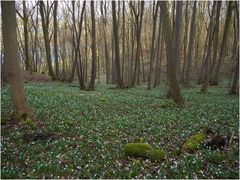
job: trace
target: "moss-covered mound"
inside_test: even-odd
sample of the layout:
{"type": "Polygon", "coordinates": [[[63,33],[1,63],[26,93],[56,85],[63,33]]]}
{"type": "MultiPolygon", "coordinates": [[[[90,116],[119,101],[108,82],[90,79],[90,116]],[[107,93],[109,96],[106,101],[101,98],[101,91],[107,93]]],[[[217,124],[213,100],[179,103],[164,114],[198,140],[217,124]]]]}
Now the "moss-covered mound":
{"type": "Polygon", "coordinates": [[[23,122],[23,124],[28,125],[26,126],[36,127],[36,125],[35,121],[30,118],[27,117],[23,122]]]}
{"type": "Polygon", "coordinates": [[[150,151],[148,155],[151,161],[159,161],[164,159],[166,155],[165,151],[164,151],[160,149],[154,149],[150,151]]]}
{"type": "Polygon", "coordinates": [[[148,156],[148,152],[152,150],[152,146],[146,143],[129,143],[125,145],[124,149],[125,155],[132,157],[146,157],[148,156]]]}
{"type": "Polygon", "coordinates": [[[206,139],[206,134],[204,133],[200,133],[195,135],[194,135],[189,138],[183,145],[181,149],[181,152],[188,152],[192,153],[198,149],[200,144],[206,139]]]}

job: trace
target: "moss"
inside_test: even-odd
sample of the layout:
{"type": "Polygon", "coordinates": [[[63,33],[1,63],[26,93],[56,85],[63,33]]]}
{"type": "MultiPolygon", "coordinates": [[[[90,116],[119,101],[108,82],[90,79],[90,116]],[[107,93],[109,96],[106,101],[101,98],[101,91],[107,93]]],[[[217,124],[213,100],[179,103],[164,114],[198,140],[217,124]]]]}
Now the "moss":
{"type": "Polygon", "coordinates": [[[25,121],[23,121],[25,125],[32,126],[32,127],[36,127],[36,123],[30,118],[27,117],[25,121]]]}
{"type": "Polygon", "coordinates": [[[134,159],[133,162],[133,164],[137,166],[141,166],[141,164],[140,160],[134,159]]]}
{"type": "Polygon", "coordinates": [[[159,161],[164,159],[166,155],[165,151],[164,151],[160,149],[153,149],[155,150],[151,150],[148,155],[149,155],[150,160],[153,161],[159,161]]]}
{"type": "Polygon", "coordinates": [[[151,149],[152,151],[152,146],[146,143],[130,143],[126,144],[124,149],[125,155],[133,157],[147,157],[148,155],[148,153],[151,149]]]}
{"type": "Polygon", "coordinates": [[[139,143],[144,143],[145,141],[146,140],[142,137],[139,139],[139,143]]]}
{"type": "Polygon", "coordinates": [[[27,119],[27,113],[23,113],[21,117],[24,121],[27,119]]]}
{"type": "Polygon", "coordinates": [[[191,152],[191,153],[197,150],[202,142],[206,139],[206,134],[204,133],[201,133],[197,134],[193,136],[190,137],[183,145],[181,151],[184,152],[191,152]]]}
{"type": "Polygon", "coordinates": [[[6,125],[9,120],[9,118],[5,117],[1,117],[1,125],[6,125]]]}
{"type": "Polygon", "coordinates": [[[71,126],[75,125],[76,123],[76,122],[72,120],[69,120],[65,121],[65,124],[71,126]]]}
{"type": "Polygon", "coordinates": [[[174,102],[170,101],[166,101],[161,104],[161,108],[170,108],[175,106],[174,102]]]}

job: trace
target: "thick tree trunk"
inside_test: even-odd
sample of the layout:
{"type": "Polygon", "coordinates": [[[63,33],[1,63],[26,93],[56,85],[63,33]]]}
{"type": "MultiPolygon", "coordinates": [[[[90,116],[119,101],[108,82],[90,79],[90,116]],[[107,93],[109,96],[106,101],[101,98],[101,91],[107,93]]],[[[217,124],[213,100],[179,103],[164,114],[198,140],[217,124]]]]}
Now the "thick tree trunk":
{"type": "Polygon", "coordinates": [[[181,18],[182,2],[178,1],[177,3],[176,10],[176,16],[174,33],[172,33],[171,27],[170,24],[170,19],[169,15],[167,11],[167,2],[162,1],[161,0],[160,5],[161,10],[160,11],[163,25],[164,39],[165,39],[167,60],[169,67],[168,71],[170,82],[170,86],[169,90],[168,97],[173,99],[175,103],[180,104],[184,103],[180,92],[180,86],[179,88],[176,72],[177,74],[177,63],[179,56],[179,40],[181,24],[181,18]],[[171,35],[174,34],[174,37],[171,35]]]}
{"type": "Polygon", "coordinates": [[[17,121],[18,120],[24,119],[28,117],[33,119],[35,118],[33,113],[30,109],[27,104],[27,101],[25,96],[24,87],[21,71],[19,62],[18,57],[18,48],[17,41],[16,24],[17,24],[16,20],[16,16],[15,1],[11,1],[7,2],[2,0],[1,4],[2,16],[2,30],[4,49],[4,58],[6,62],[7,73],[10,86],[10,92],[11,98],[13,102],[14,113],[14,117],[17,121]]]}

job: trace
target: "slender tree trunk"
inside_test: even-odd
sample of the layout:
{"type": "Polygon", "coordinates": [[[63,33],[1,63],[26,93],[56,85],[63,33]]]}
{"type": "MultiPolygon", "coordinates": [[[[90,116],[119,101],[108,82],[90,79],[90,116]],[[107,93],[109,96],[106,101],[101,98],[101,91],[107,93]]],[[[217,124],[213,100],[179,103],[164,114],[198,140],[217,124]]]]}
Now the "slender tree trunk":
{"type": "Polygon", "coordinates": [[[214,77],[211,84],[214,85],[218,85],[219,79],[220,66],[221,66],[223,59],[224,53],[225,53],[227,38],[228,38],[228,34],[231,20],[232,10],[232,2],[234,1],[229,1],[228,3],[228,7],[226,17],[224,29],[222,41],[221,46],[220,53],[216,69],[214,77]]]}
{"type": "MultiPolygon", "coordinates": [[[[157,63],[156,67],[156,71],[155,78],[154,87],[159,86],[160,82],[161,68],[163,57],[163,52],[164,42],[163,33],[161,32],[160,31],[161,28],[159,26],[159,34],[158,43],[159,41],[158,46],[160,46],[156,49],[158,49],[157,54],[157,62],[160,62],[158,63],[157,63]],[[161,36],[162,33],[162,38],[161,36]]],[[[160,25],[161,27],[161,22],[160,25]]]]}
{"type": "Polygon", "coordinates": [[[185,16],[185,24],[184,37],[183,41],[184,45],[184,49],[183,52],[184,58],[182,67],[181,82],[184,83],[185,83],[185,77],[184,79],[185,73],[186,62],[187,56],[187,45],[188,29],[188,2],[189,4],[188,0],[186,3],[185,16]]]}
{"type": "Polygon", "coordinates": [[[87,24],[87,10],[85,10],[84,19],[85,17],[85,77],[84,75],[85,79],[85,82],[89,81],[88,80],[88,39],[87,24]]]}
{"type": "Polygon", "coordinates": [[[119,42],[118,37],[118,28],[116,14],[116,2],[114,1],[112,1],[112,8],[113,24],[113,29],[114,37],[115,45],[114,43],[115,51],[115,55],[116,69],[117,73],[116,71],[117,77],[117,87],[119,88],[123,88],[123,84],[121,75],[120,58],[119,42]]]}
{"type": "Polygon", "coordinates": [[[89,86],[89,90],[95,90],[95,86],[96,72],[96,35],[95,18],[94,2],[95,3],[94,1],[91,1],[91,12],[92,28],[92,65],[91,78],[89,86]]]}
{"type": "Polygon", "coordinates": [[[18,48],[17,41],[16,24],[17,24],[16,20],[16,16],[15,1],[3,1],[1,2],[2,30],[4,50],[4,58],[6,62],[7,73],[10,86],[10,93],[13,104],[14,112],[14,117],[17,121],[18,120],[24,119],[28,117],[33,119],[35,118],[33,113],[31,109],[28,107],[26,97],[25,98],[24,86],[23,82],[22,75],[18,58],[18,48]]]}
{"type": "Polygon", "coordinates": [[[238,53],[236,59],[237,57],[237,63],[235,69],[233,81],[231,88],[229,93],[232,94],[238,94],[238,91],[239,87],[238,89],[239,77],[239,50],[238,48],[238,53]]]}
{"type": "Polygon", "coordinates": [[[29,41],[28,34],[28,18],[26,5],[26,1],[23,1],[23,16],[24,32],[24,38],[25,42],[24,40],[25,48],[25,59],[26,71],[29,71],[30,69],[29,51],[29,47],[28,45],[29,41]]]}
{"type": "Polygon", "coordinates": [[[123,1],[122,14],[123,20],[122,35],[122,69],[121,67],[122,71],[122,80],[124,84],[124,78],[125,80],[124,75],[124,71],[125,57],[125,1],[123,1]]]}
{"type": "Polygon", "coordinates": [[[56,79],[52,66],[52,61],[50,49],[49,30],[48,32],[48,30],[49,26],[47,18],[49,17],[47,16],[45,16],[44,12],[45,6],[43,1],[40,1],[40,11],[42,22],[43,36],[44,34],[45,47],[47,60],[48,66],[49,74],[52,78],[52,81],[56,80],[56,79]]]}
{"type": "Polygon", "coordinates": [[[53,14],[54,20],[54,47],[55,67],[56,79],[59,79],[59,70],[58,55],[58,44],[57,40],[58,42],[57,36],[58,36],[57,32],[58,26],[57,19],[57,15],[58,1],[54,1],[54,16],[53,14]]]}
{"type": "Polygon", "coordinates": [[[141,14],[135,14],[135,18],[137,22],[136,23],[136,37],[137,45],[136,54],[135,65],[133,75],[132,85],[130,86],[134,87],[136,82],[137,76],[138,74],[139,76],[139,72],[138,69],[139,71],[140,61],[140,50],[141,36],[142,26],[142,22],[144,11],[144,1],[140,1],[142,2],[138,2],[140,6],[140,11],[139,13],[141,14]]]}
{"type": "Polygon", "coordinates": [[[108,48],[107,41],[106,32],[107,28],[106,28],[107,23],[106,14],[107,16],[106,2],[102,2],[101,3],[101,11],[102,15],[103,27],[103,32],[104,46],[105,56],[105,60],[106,76],[106,83],[109,84],[110,82],[110,61],[108,48]],[[104,3],[104,5],[102,4],[104,3]],[[104,7],[104,11],[103,9],[104,7]]]}
{"type": "Polygon", "coordinates": [[[150,50],[151,50],[150,63],[149,75],[148,82],[148,90],[152,89],[151,88],[152,73],[153,69],[154,58],[155,46],[154,47],[155,43],[154,45],[155,41],[155,36],[157,17],[158,14],[159,0],[156,5],[156,9],[154,14],[153,15],[153,22],[152,37],[151,47],[150,50]]]}
{"type": "MultiPolygon", "coordinates": [[[[216,62],[217,56],[218,39],[219,37],[219,23],[220,13],[221,5],[221,1],[217,2],[217,9],[215,23],[214,31],[212,32],[214,37],[213,42],[213,58],[212,63],[208,58],[208,64],[207,68],[204,82],[202,86],[201,91],[202,92],[206,93],[207,91],[208,86],[210,78],[214,68],[216,62]]],[[[211,44],[210,41],[209,44],[211,44]]],[[[210,55],[210,52],[209,53],[210,55]]]]}
{"type": "Polygon", "coordinates": [[[191,72],[190,74],[192,63],[192,59],[193,47],[195,35],[196,28],[195,23],[196,15],[196,11],[197,1],[195,1],[194,4],[192,15],[190,30],[190,34],[188,48],[188,52],[187,57],[188,63],[186,75],[186,86],[188,87],[190,86],[190,82],[191,72]]]}

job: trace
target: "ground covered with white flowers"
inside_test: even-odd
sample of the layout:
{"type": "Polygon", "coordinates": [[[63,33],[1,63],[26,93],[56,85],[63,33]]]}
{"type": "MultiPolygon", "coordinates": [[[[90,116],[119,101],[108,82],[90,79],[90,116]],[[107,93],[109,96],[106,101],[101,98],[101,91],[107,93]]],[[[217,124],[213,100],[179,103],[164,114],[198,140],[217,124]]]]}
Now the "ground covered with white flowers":
{"type": "Polygon", "coordinates": [[[9,118],[13,110],[8,87],[2,87],[1,92],[1,178],[8,178],[235,178],[239,177],[239,103],[238,95],[229,95],[226,85],[217,86],[209,88],[209,93],[205,94],[199,93],[199,86],[188,89],[181,88],[185,102],[184,106],[177,106],[170,100],[165,98],[166,88],[155,88],[150,91],[143,87],[119,90],[110,85],[98,85],[96,91],[81,91],[76,84],[48,83],[50,84],[26,83],[25,88],[29,104],[33,109],[36,115],[36,122],[26,121],[17,124],[9,118]],[[228,141],[222,149],[211,150],[202,143],[197,150],[191,153],[181,152],[181,147],[190,136],[204,131],[208,128],[228,141]],[[153,148],[160,148],[166,152],[165,159],[158,161],[152,161],[146,157],[128,157],[124,152],[124,146],[128,143],[140,142],[149,143],[153,148]]]}

